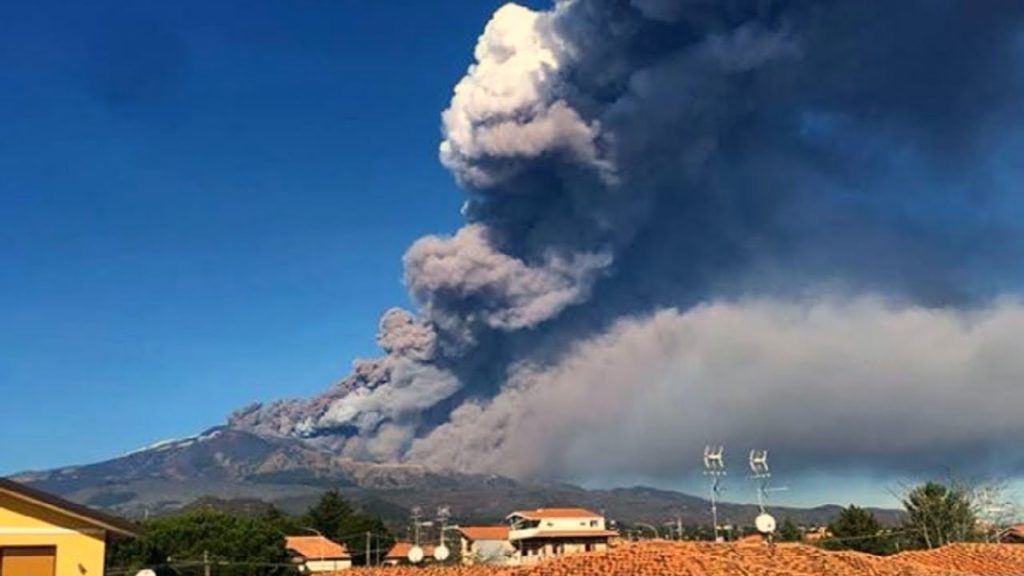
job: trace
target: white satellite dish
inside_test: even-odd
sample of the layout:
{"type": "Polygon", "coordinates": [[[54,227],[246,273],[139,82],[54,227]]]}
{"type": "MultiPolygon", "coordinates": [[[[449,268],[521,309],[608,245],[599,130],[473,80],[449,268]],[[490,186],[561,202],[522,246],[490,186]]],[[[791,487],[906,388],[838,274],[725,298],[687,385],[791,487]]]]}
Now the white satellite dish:
{"type": "Polygon", "coordinates": [[[422,548],[418,546],[414,546],[410,548],[407,557],[408,561],[413,564],[417,564],[424,560],[424,552],[422,548]]]}
{"type": "Polygon", "coordinates": [[[157,576],[155,571],[154,571],[150,569],[144,569],[136,573],[136,576],[157,576]]]}
{"type": "Polygon", "coordinates": [[[776,529],[776,521],[774,517],[766,513],[762,513],[755,518],[755,526],[759,533],[766,535],[774,533],[776,529]]]}
{"type": "Polygon", "coordinates": [[[450,555],[450,549],[443,544],[435,547],[433,555],[434,559],[438,561],[438,562],[442,562],[448,559],[450,555]]]}

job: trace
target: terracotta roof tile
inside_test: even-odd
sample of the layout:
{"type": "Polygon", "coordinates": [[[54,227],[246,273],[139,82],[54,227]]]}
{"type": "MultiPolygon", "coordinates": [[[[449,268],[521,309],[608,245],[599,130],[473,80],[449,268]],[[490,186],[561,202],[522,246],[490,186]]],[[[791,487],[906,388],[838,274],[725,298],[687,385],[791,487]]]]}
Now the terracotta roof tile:
{"type": "Polygon", "coordinates": [[[483,540],[507,540],[509,536],[509,526],[499,525],[497,526],[468,526],[458,529],[467,539],[476,541],[483,540]]]}
{"type": "MultiPolygon", "coordinates": [[[[414,544],[410,542],[403,542],[396,542],[386,556],[387,559],[406,559],[409,552],[414,544]]],[[[432,557],[434,552],[434,545],[422,544],[420,546],[423,550],[425,559],[426,558],[432,557]]]]}
{"type": "Polygon", "coordinates": [[[335,542],[320,536],[288,536],[286,539],[286,548],[300,556],[307,559],[346,559],[351,557],[344,545],[335,542]]]}
{"type": "Polygon", "coordinates": [[[543,562],[535,566],[518,568],[506,567],[429,565],[417,567],[347,571],[348,576],[360,575],[367,576],[559,576],[732,576],[739,574],[766,576],[1019,576],[1024,574],[1024,545],[958,544],[930,551],[908,552],[889,557],[877,557],[854,552],[832,552],[801,544],[778,544],[772,547],[706,543],[653,541],[619,546],[606,553],[584,553],[543,562]]]}

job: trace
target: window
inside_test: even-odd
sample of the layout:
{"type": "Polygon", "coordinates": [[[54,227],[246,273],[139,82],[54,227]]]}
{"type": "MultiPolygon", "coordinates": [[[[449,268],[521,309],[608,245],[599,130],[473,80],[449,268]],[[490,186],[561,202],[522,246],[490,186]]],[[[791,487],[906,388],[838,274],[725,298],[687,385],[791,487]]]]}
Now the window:
{"type": "Polygon", "coordinates": [[[0,573],[4,576],[55,576],[55,565],[56,547],[6,547],[0,549],[0,573]]]}
{"type": "Polygon", "coordinates": [[[598,527],[599,523],[598,520],[591,520],[590,523],[590,527],[594,528],[598,527]]]}

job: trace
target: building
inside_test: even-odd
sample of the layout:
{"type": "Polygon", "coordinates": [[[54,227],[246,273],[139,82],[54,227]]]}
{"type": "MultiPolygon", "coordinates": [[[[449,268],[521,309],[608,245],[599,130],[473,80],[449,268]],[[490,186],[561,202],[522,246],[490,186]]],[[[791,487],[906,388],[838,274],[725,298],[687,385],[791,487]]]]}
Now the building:
{"type": "Polygon", "coordinates": [[[1024,524],[1013,526],[1002,531],[999,535],[999,542],[1007,544],[1024,544],[1024,524]]]}
{"type": "Polygon", "coordinates": [[[476,564],[493,564],[497,565],[506,564],[515,553],[515,549],[509,539],[510,528],[504,524],[496,526],[475,526],[463,527],[459,529],[461,537],[461,556],[463,564],[471,565],[476,564]]]}
{"type": "MultiPolygon", "coordinates": [[[[391,566],[412,564],[409,560],[409,553],[415,545],[410,542],[405,542],[399,541],[394,544],[385,557],[383,564],[391,566]]],[[[434,549],[434,545],[424,544],[420,544],[423,554],[423,559],[421,563],[433,562],[434,549]]]]}
{"type": "Polygon", "coordinates": [[[286,541],[286,548],[292,556],[293,562],[298,564],[301,572],[310,574],[335,572],[352,568],[352,558],[344,545],[337,543],[322,536],[287,536],[286,541]]]}
{"type": "Polygon", "coordinates": [[[810,543],[818,542],[829,539],[833,537],[831,533],[827,527],[813,527],[807,529],[804,533],[804,541],[810,543]]]}
{"type": "Polygon", "coordinates": [[[610,539],[617,536],[616,532],[607,529],[605,518],[600,514],[581,508],[539,508],[541,509],[514,512],[507,517],[509,528],[509,540],[515,550],[512,563],[525,564],[534,563],[545,559],[586,552],[602,552],[607,550],[610,539]]]}
{"type": "Polygon", "coordinates": [[[133,538],[139,535],[139,528],[130,522],[68,501],[10,480],[0,478],[0,573],[4,576],[104,576],[106,545],[112,538],[133,538]]]}

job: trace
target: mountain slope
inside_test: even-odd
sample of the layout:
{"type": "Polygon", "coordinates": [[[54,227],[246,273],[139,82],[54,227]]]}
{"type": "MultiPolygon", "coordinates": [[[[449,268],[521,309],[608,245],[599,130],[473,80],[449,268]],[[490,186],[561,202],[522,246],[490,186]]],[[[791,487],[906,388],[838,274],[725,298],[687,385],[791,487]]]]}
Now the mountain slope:
{"type": "MultiPolygon", "coordinates": [[[[108,461],[50,471],[24,473],[14,478],[79,502],[109,509],[134,518],[176,510],[203,498],[209,501],[256,500],[271,503],[291,512],[303,511],[327,488],[338,488],[349,498],[397,525],[405,521],[413,505],[429,510],[442,505],[450,506],[456,520],[463,523],[496,522],[514,509],[545,506],[576,505],[605,511],[608,517],[625,523],[642,522],[660,523],[681,515],[686,524],[711,524],[707,504],[703,499],[676,492],[639,487],[592,491],[568,484],[517,481],[497,476],[438,473],[416,465],[392,465],[355,462],[298,439],[259,435],[228,427],[218,427],[191,438],[165,442],[108,461]]],[[[828,506],[810,509],[774,508],[776,515],[807,524],[825,524],[840,508],[828,506]]],[[[757,512],[756,506],[723,503],[719,506],[720,516],[726,522],[748,525],[757,512]]],[[[879,510],[882,521],[894,521],[897,513],[879,510]]]]}

